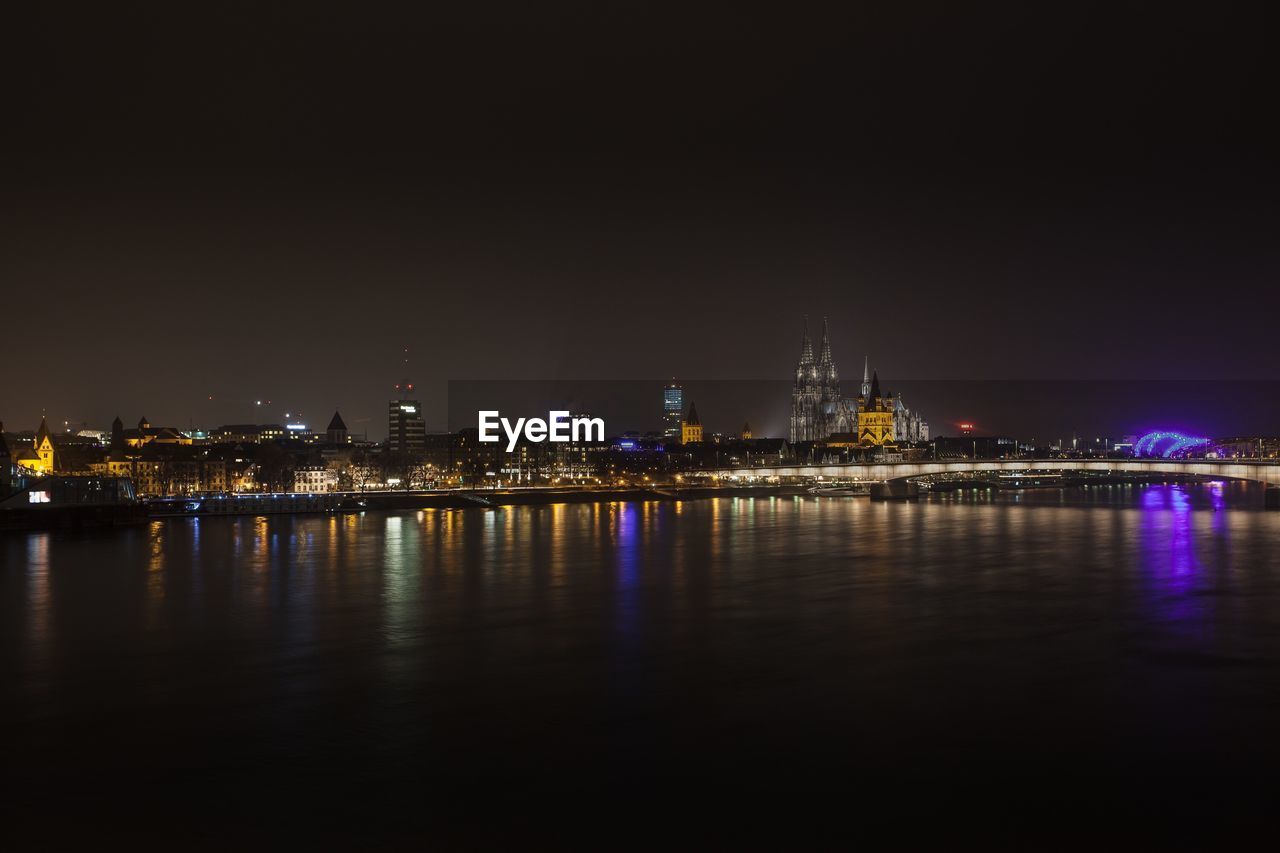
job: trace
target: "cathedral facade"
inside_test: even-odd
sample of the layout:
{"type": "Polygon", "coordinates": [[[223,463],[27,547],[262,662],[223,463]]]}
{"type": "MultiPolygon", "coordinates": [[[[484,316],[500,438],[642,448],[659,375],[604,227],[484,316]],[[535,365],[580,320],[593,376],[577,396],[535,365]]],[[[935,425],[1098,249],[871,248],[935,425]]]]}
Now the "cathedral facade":
{"type": "Polygon", "coordinates": [[[827,322],[824,318],[819,354],[815,359],[806,319],[802,335],[802,350],[800,360],[796,368],[792,396],[792,409],[790,421],[790,443],[826,441],[832,434],[853,432],[856,428],[857,401],[841,397],[838,371],[832,357],[827,322]]]}

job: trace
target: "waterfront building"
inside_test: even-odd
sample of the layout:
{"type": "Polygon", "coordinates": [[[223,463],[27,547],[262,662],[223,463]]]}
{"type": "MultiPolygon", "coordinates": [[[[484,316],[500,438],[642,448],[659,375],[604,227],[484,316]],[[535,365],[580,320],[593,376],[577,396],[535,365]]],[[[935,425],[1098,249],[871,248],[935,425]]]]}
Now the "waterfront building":
{"type": "Polygon", "coordinates": [[[740,435],[740,439],[744,441],[750,441],[753,437],[753,433],[749,421],[745,422],[740,435]]]}
{"type": "Polygon", "coordinates": [[[682,435],[682,424],[684,409],[684,400],[682,387],[674,381],[663,389],[662,433],[665,438],[672,439],[679,439],[682,435]]]}
{"type": "Polygon", "coordinates": [[[892,444],[894,440],[894,413],[880,392],[878,374],[873,372],[872,378],[867,395],[857,415],[857,432],[859,444],[877,446],[892,444]]]}
{"type": "Polygon", "coordinates": [[[325,465],[307,465],[296,469],[294,473],[294,482],[292,491],[296,493],[313,494],[335,491],[338,483],[337,473],[325,465]]]}
{"type": "Polygon", "coordinates": [[[687,417],[682,421],[681,428],[681,440],[683,444],[688,444],[699,443],[703,441],[703,429],[695,405],[691,403],[687,417]]]}
{"type": "Polygon", "coordinates": [[[408,397],[414,388],[413,384],[405,382],[397,385],[395,389],[401,393],[400,398],[389,401],[388,408],[388,434],[387,449],[393,452],[404,452],[423,451],[426,443],[426,431],[420,402],[408,397]]]}

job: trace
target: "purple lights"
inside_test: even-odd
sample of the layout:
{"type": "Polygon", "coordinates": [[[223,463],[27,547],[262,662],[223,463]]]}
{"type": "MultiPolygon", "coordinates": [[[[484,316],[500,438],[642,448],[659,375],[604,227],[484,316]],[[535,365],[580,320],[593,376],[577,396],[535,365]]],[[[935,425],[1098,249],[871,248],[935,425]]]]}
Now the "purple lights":
{"type": "Polygon", "coordinates": [[[1210,443],[1211,439],[1187,436],[1180,433],[1169,431],[1155,431],[1142,436],[1134,445],[1134,455],[1140,457],[1176,458],[1193,449],[1202,447],[1210,443]]]}

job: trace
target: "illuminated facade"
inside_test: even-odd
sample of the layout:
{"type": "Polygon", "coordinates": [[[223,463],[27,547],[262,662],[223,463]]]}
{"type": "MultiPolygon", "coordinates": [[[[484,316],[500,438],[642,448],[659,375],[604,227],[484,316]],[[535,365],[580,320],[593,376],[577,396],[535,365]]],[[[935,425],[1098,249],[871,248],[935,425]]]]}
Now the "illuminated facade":
{"type": "Polygon", "coordinates": [[[302,466],[294,471],[293,492],[307,494],[324,493],[335,491],[338,485],[337,473],[326,466],[318,465],[302,466]]]}
{"type": "Polygon", "coordinates": [[[681,427],[681,439],[683,444],[688,444],[699,443],[703,441],[703,428],[696,410],[696,406],[691,403],[688,415],[682,422],[681,427]]]}
{"type": "Polygon", "coordinates": [[[814,358],[812,343],[809,337],[806,319],[802,336],[802,353],[796,369],[792,397],[792,410],[790,422],[790,443],[826,441],[833,433],[853,432],[857,422],[858,401],[841,397],[837,369],[832,356],[827,323],[824,317],[822,338],[818,358],[814,358]]]}
{"type": "MultiPolygon", "coordinates": [[[[122,430],[122,436],[124,444],[129,447],[136,448],[152,443],[178,445],[192,445],[192,439],[187,435],[172,427],[153,427],[144,415],[140,420],[136,429],[122,430]]],[[[113,437],[115,432],[113,424],[113,437]]]]}
{"type": "Polygon", "coordinates": [[[907,408],[900,393],[888,395],[887,407],[894,413],[894,440],[899,443],[912,443],[927,442],[929,438],[929,425],[918,412],[907,408]]]}
{"type": "Polygon", "coordinates": [[[882,446],[894,443],[894,413],[881,394],[877,374],[873,373],[868,392],[857,415],[857,432],[859,445],[882,446]]]}
{"type": "Polygon", "coordinates": [[[684,408],[683,403],[683,390],[681,386],[673,382],[665,387],[663,393],[662,431],[665,438],[676,439],[682,437],[682,425],[684,408]]]}
{"type": "MultiPolygon", "coordinates": [[[[55,456],[55,450],[51,434],[47,425],[47,419],[42,416],[42,421],[35,435],[32,448],[20,450],[13,454],[11,461],[19,467],[38,474],[50,474],[54,472],[55,456]]],[[[5,458],[0,463],[10,462],[7,453],[5,458]]]]}
{"type": "Polygon", "coordinates": [[[47,419],[43,416],[33,444],[34,451],[37,456],[37,466],[33,469],[41,473],[53,473],[55,466],[55,451],[51,435],[47,425],[47,419]]]}

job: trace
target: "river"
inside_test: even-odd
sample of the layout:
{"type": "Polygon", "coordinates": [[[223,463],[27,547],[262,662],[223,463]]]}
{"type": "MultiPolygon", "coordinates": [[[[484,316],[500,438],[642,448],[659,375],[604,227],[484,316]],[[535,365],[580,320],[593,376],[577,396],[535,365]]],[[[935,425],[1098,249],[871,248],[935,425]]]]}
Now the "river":
{"type": "Polygon", "coordinates": [[[939,496],[916,503],[873,503],[863,498],[752,498],[304,516],[172,519],[127,531],[5,534],[0,540],[0,663],[3,667],[5,821],[15,836],[55,841],[83,834],[175,849],[298,842],[367,847],[413,839],[443,847],[766,847],[890,840],[896,847],[974,841],[1020,848],[1239,837],[1269,825],[1280,689],[1280,512],[1261,511],[1256,487],[1220,483],[939,496]]]}

